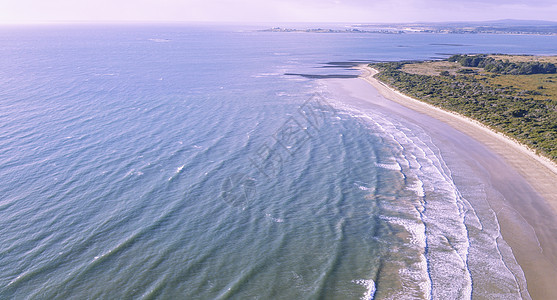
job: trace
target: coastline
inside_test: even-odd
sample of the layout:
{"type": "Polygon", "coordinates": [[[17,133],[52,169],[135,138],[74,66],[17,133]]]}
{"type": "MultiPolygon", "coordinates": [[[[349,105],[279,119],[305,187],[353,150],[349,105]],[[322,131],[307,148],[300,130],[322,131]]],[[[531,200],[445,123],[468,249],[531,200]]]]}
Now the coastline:
{"type": "Polygon", "coordinates": [[[548,159],[535,154],[532,150],[472,119],[434,106],[407,96],[381,82],[373,77],[377,71],[365,65],[357,66],[363,73],[360,77],[378,91],[380,95],[415,112],[437,120],[468,136],[483,145],[487,150],[499,156],[506,166],[491,166],[490,159],[484,158],[479,164],[489,172],[489,181],[503,196],[502,200],[492,196],[488,201],[496,215],[501,228],[501,233],[513,252],[526,277],[529,292],[533,299],[542,299],[557,298],[557,287],[553,282],[557,275],[557,185],[557,165],[548,159]],[[526,187],[515,188],[514,178],[525,181],[526,187]],[[501,174],[507,169],[513,169],[518,174],[501,174]]]}
{"type": "Polygon", "coordinates": [[[480,122],[454,112],[451,112],[405,95],[373,77],[379,71],[361,64],[358,69],[367,73],[359,76],[376,88],[380,93],[388,99],[419,112],[433,117],[450,125],[458,130],[467,134],[486,145],[493,151],[506,159],[507,163],[515,168],[534,188],[548,203],[554,210],[557,214],[557,164],[545,157],[536,154],[533,150],[506,136],[501,133],[494,131],[480,122]]]}

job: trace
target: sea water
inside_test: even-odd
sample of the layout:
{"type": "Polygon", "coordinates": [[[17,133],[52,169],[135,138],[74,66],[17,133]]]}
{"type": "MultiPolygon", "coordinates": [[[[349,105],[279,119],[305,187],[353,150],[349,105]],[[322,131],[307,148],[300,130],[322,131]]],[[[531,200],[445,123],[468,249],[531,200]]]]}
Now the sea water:
{"type": "Polygon", "coordinates": [[[163,25],[53,25],[45,26],[2,27],[0,33],[0,298],[65,299],[69,298],[254,299],[468,299],[472,296],[512,298],[528,297],[522,272],[500,234],[496,216],[488,207],[473,207],[468,200],[486,198],[483,182],[472,182],[466,191],[459,190],[443,156],[426,131],[412,123],[379,111],[363,111],[345,104],[328,90],[325,77],[348,78],[358,76],[358,71],[331,62],[368,61],[441,58],[454,53],[492,52],[546,54],[552,51],[557,37],[537,36],[403,34],[328,34],[259,32],[257,27],[163,25]]]}

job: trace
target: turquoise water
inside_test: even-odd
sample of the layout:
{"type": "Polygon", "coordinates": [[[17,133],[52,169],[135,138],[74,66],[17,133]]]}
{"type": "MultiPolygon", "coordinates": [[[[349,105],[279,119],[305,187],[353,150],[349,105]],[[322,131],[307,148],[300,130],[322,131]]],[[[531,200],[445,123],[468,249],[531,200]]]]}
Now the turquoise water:
{"type": "Polygon", "coordinates": [[[490,281],[469,266],[487,264],[504,287],[503,296],[518,297],[521,280],[511,254],[499,249],[497,220],[479,217],[457,189],[447,166],[426,133],[416,125],[379,112],[361,112],[345,106],[331,95],[320,79],[283,74],[355,75],[359,72],[328,64],[333,61],[427,59],[465,52],[493,52],[546,54],[554,51],[555,37],[531,36],[450,35],[300,34],[254,32],[249,28],[177,26],[84,26],[6,27],[0,29],[0,251],[0,298],[66,298],[259,299],[468,298],[474,293],[489,295],[480,283],[490,281]],[[470,252],[485,254],[470,258],[470,252]]]}

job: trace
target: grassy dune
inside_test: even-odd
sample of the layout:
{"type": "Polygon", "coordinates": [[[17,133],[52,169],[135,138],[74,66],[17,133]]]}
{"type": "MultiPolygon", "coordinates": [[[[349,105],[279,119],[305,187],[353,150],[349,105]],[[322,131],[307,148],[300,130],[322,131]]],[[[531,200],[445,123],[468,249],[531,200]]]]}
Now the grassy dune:
{"type": "MultiPolygon", "coordinates": [[[[505,75],[488,72],[481,68],[464,67],[457,62],[444,61],[378,63],[370,65],[381,72],[375,76],[380,80],[408,95],[434,105],[459,113],[477,120],[492,128],[509,136],[532,148],[538,153],[557,162],[557,74],[505,75]]],[[[557,63],[557,56],[547,56],[541,57],[529,56],[492,55],[493,59],[520,62],[535,61],[557,63]]]]}

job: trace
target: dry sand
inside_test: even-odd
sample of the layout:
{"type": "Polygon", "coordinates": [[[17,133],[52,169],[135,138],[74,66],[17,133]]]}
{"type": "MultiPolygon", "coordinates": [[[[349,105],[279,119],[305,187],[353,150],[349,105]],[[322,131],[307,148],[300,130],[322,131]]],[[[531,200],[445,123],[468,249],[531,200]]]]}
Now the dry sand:
{"type": "Polygon", "coordinates": [[[373,78],[376,71],[362,64],[362,78],[373,86],[383,97],[371,96],[370,91],[357,86],[358,82],[352,81],[351,86],[344,81],[344,89],[358,99],[360,105],[381,106],[404,118],[410,119],[431,132],[433,137],[438,140],[447,155],[466,162],[478,170],[478,174],[486,174],[485,180],[489,182],[495,192],[488,196],[487,201],[490,207],[497,215],[503,237],[510,246],[527,279],[528,291],[533,299],[557,299],[557,166],[550,161],[538,156],[527,148],[471,119],[435,107],[404,95],[373,78]]]}
{"type": "Polygon", "coordinates": [[[375,87],[384,96],[389,99],[421,113],[428,115],[446,123],[458,130],[470,136],[486,145],[494,152],[506,159],[507,163],[517,170],[548,203],[554,210],[557,214],[557,165],[546,158],[536,155],[532,150],[501,134],[491,130],[487,127],[476,121],[456,113],[453,113],[428,104],[405,95],[379,81],[373,77],[378,71],[366,66],[359,67],[364,73],[361,77],[375,87]]]}

